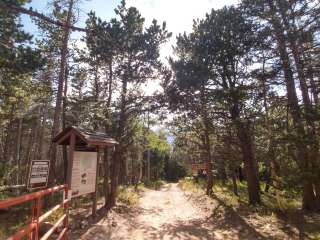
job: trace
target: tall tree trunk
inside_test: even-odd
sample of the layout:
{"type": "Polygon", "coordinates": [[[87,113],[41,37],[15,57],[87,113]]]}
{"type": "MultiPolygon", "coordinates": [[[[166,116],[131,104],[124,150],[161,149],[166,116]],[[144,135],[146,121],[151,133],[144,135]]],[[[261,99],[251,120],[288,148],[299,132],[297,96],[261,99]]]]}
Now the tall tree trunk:
{"type": "MultiPolygon", "coordinates": [[[[112,161],[113,157],[111,156],[110,149],[106,147],[104,154],[104,186],[105,204],[105,208],[107,209],[112,206],[111,199],[111,187],[108,181],[115,178],[111,177],[111,173],[113,172],[113,162],[115,161],[112,161]]],[[[106,105],[105,114],[105,130],[106,134],[110,134],[111,130],[110,108],[112,99],[112,92],[113,78],[112,57],[108,63],[108,72],[107,76],[108,82],[108,97],[106,105]]],[[[115,180],[114,179],[112,184],[116,184],[114,182],[115,180]]]]}
{"type": "Polygon", "coordinates": [[[17,186],[18,185],[20,184],[21,166],[21,160],[20,162],[21,155],[20,157],[21,149],[22,132],[22,128],[23,120],[22,115],[18,120],[17,140],[16,145],[16,155],[15,157],[17,169],[16,182],[17,186]]]}
{"type": "MultiPolygon", "coordinates": [[[[149,165],[151,165],[150,160],[150,147],[148,141],[147,144],[147,180],[149,181],[151,180],[150,171],[151,166],[149,165]]],[[[150,128],[150,112],[148,108],[147,117],[147,135],[149,134],[150,128]]]]}
{"type": "MultiPolygon", "coordinates": [[[[304,63],[301,57],[303,55],[303,51],[299,48],[302,48],[297,43],[294,38],[295,32],[297,31],[291,32],[288,25],[286,30],[290,33],[289,36],[290,48],[292,52],[299,79],[301,95],[302,95],[302,100],[304,107],[305,114],[303,115],[306,121],[307,127],[306,132],[309,144],[309,156],[308,162],[310,162],[309,169],[306,169],[306,171],[312,173],[312,175],[316,176],[319,171],[319,138],[317,132],[315,121],[316,117],[316,109],[313,108],[310,98],[306,79],[305,74],[304,63]]],[[[316,177],[312,177],[314,178],[309,180],[310,182],[314,182],[314,184],[309,183],[303,188],[305,189],[312,188],[312,190],[306,190],[312,192],[313,192],[314,197],[309,196],[310,199],[314,198],[315,203],[311,204],[315,206],[312,208],[320,208],[320,200],[317,198],[315,186],[317,182],[316,177]]],[[[288,24],[286,20],[283,22],[288,24]]]]}
{"type": "Polygon", "coordinates": [[[247,179],[249,199],[249,203],[252,204],[259,204],[260,202],[260,188],[258,174],[258,169],[256,160],[254,156],[253,144],[252,137],[250,133],[250,126],[249,122],[244,123],[239,121],[237,124],[237,135],[239,139],[241,146],[244,162],[245,170],[247,179]]]}
{"type": "Polygon", "coordinates": [[[207,172],[207,181],[206,194],[210,196],[213,192],[212,187],[213,189],[213,175],[212,170],[211,151],[211,143],[209,133],[209,128],[207,125],[207,123],[205,123],[206,126],[204,132],[204,136],[206,156],[207,172]]]}
{"type": "Polygon", "coordinates": [[[109,200],[108,198],[107,208],[109,209],[114,206],[115,206],[116,202],[117,192],[120,168],[120,162],[122,157],[122,150],[120,145],[116,146],[115,151],[112,158],[111,171],[110,178],[111,182],[109,200]]]}
{"type": "MultiPolygon", "coordinates": [[[[269,0],[268,3],[273,15],[270,21],[272,25],[274,30],[274,34],[277,42],[279,55],[281,60],[284,73],[287,91],[288,103],[289,110],[293,120],[294,130],[297,134],[299,138],[303,140],[307,135],[304,129],[303,118],[302,120],[300,105],[299,107],[295,83],[292,70],[289,56],[286,45],[286,38],[284,34],[285,30],[281,23],[280,19],[276,15],[277,11],[273,1],[269,0]]],[[[308,147],[306,141],[294,141],[297,149],[298,163],[301,169],[305,173],[309,173],[312,165],[310,161],[310,155],[308,151],[308,147]]],[[[312,179],[308,178],[303,178],[303,208],[311,210],[315,208],[317,204],[316,201],[317,201],[313,187],[312,179]]]]}
{"type": "MultiPolygon", "coordinates": [[[[35,159],[36,152],[37,150],[35,144],[36,146],[36,140],[38,136],[39,128],[40,116],[38,116],[38,118],[34,123],[31,128],[30,132],[28,135],[28,139],[26,142],[28,143],[26,149],[25,157],[24,157],[27,164],[28,166],[32,159],[35,159]]],[[[28,169],[27,167],[26,171],[28,169]]]]}
{"type": "Polygon", "coordinates": [[[238,191],[236,177],[237,170],[235,168],[232,172],[232,177],[233,191],[236,196],[238,196],[238,191]]]}
{"type": "Polygon", "coordinates": [[[207,174],[207,179],[206,194],[210,196],[213,192],[212,187],[213,189],[213,176],[212,169],[213,171],[212,160],[211,145],[210,134],[211,130],[210,125],[210,121],[208,118],[208,114],[206,98],[206,91],[204,82],[202,82],[201,89],[200,88],[201,112],[201,116],[203,124],[204,147],[206,154],[207,174]]]}
{"type": "Polygon", "coordinates": [[[5,141],[3,153],[3,161],[8,163],[12,163],[11,160],[11,152],[10,154],[11,147],[10,149],[11,145],[10,142],[12,135],[14,124],[14,113],[16,109],[15,105],[13,104],[12,103],[11,107],[9,119],[9,122],[6,128],[5,141]]]}
{"type": "MultiPolygon", "coordinates": [[[[244,162],[245,172],[247,180],[249,200],[249,203],[254,205],[256,204],[260,204],[260,185],[258,175],[258,170],[257,161],[254,155],[254,147],[252,134],[250,128],[251,128],[249,120],[243,121],[245,120],[240,119],[240,115],[239,100],[236,93],[234,91],[232,99],[232,107],[230,108],[230,112],[231,118],[236,128],[237,136],[239,140],[244,162]]],[[[231,89],[235,87],[231,85],[231,89]]]]}
{"type": "MultiPolygon", "coordinates": [[[[96,61],[93,69],[94,73],[94,80],[93,84],[94,92],[93,97],[94,95],[94,103],[96,107],[99,104],[100,96],[99,76],[99,67],[100,63],[96,60],[94,61],[96,61]]],[[[95,110],[93,113],[94,114],[93,117],[94,119],[92,125],[93,123],[93,128],[96,132],[99,128],[99,125],[97,113],[95,110]]]]}
{"type": "Polygon", "coordinates": [[[122,84],[120,112],[119,123],[117,131],[116,139],[117,139],[119,143],[116,147],[116,149],[113,155],[111,167],[111,183],[110,196],[108,204],[108,208],[109,208],[113,207],[116,203],[116,198],[118,183],[119,181],[120,165],[124,158],[124,151],[125,149],[123,148],[124,142],[124,135],[125,127],[127,123],[126,109],[127,101],[127,79],[122,79],[122,84]]]}
{"type": "Polygon", "coordinates": [[[118,181],[120,185],[126,185],[127,175],[127,163],[126,156],[122,155],[121,162],[120,162],[119,179],[118,181]]]}
{"type": "Polygon", "coordinates": [[[313,98],[313,101],[316,106],[319,106],[320,103],[318,93],[319,95],[319,90],[316,89],[320,87],[317,87],[315,79],[314,72],[312,65],[312,61],[310,59],[308,63],[307,62],[308,68],[308,70],[307,70],[310,83],[311,90],[313,98]]]}
{"type": "Polygon", "coordinates": [[[28,150],[26,155],[29,157],[26,160],[28,163],[30,158],[37,159],[38,148],[39,146],[37,145],[40,134],[41,128],[41,117],[43,106],[40,106],[38,109],[37,119],[35,122],[34,126],[32,128],[32,132],[33,130],[34,134],[32,134],[32,144],[33,148],[32,153],[29,151],[28,150]]]}
{"type": "Polygon", "coordinates": [[[42,115],[41,124],[38,140],[37,147],[38,145],[36,156],[37,159],[42,159],[43,155],[43,149],[44,133],[46,128],[47,114],[47,104],[45,104],[41,111],[42,115]]]}
{"type": "Polygon", "coordinates": [[[143,160],[142,162],[143,157],[141,157],[140,153],[139,155],[139,159],[138,163],[140,164],[138,164],[139,170],[138,168],[139,173],[136,187],[136,189],[138,184],[141,180],[142,182],[143,172],[143,160]]]}
{"type": "MultiPolygon", "coordinates": [[[[66,65],[65,75],[64,84],[63,99],[62,118],[62,127],[63,131],[67,126],[66,125],[66,118],[67,104],[67,100],[68,82],[68,72],[67,62],[66,65]]],[[[66,184],[67,181],[67,175],[68,163],[68,159],[67,146],[65,145],[62,146],[63,162],[63,172],[64,174],[63,179],[66,184]]]]}
{"type": "Polygon", "coordinates": [[[278,188],[277,184],[278,174],[277,168],[278,165],[276,161],[275,148],[275,140],[273,134],[272,123],[270,120],[270,116],[268,104],[267,93],[268,92],[266,84],[267,80],[265,76],[265,66],[266,60],[264,56],[263,60],[262,71],[262,77],[261,82],[262,80],[263,96],[263,104],[265,111],[265,126],[267,131],[268,147],[267,156],[268,156],[266,160],[267,162],[268,170],[268,174],[266,183],[265,192],[268,192],[270,185],[271,184],[274,188],[275,186],[275,191],[278,192],[278,188]]]}
{"type": "MultiPolygon", "coordinates": [[[[68,46],[70,31],[70,26],[72,15],[74,0],[70,0],[67,14],[67,18],[65,23],[64,30],[63,42],[61,51],[60,68],[58,80],[58,89],[57,93],[56,100],[54,115],[51,137],[53,138],[59,133],[60,129],[62,103],[63,89],[65,81],[66,61],[67,63],[68,46]]],[[[56,179],[55,167],[56,168],[57,147],[57,143],[51,143],[49,152],[50,156],[50,167],[49,184],[53,186],[56,179]]]]}
{"type": "Polygon", "coordinates": [[[131,156],[131,175],[130,173],[131,177],[131,184],[134,185],[135,183],[135,181],[136,177],[134,176],[136,176],[134,163],[134,159],[132,155],[131,156]]]}
{"type": "Polygon", "coordinates": [[[39,111],[37,118],[37,119],[32,126],[26,142],[28,143],[25,152],[25,156],[24,158],[25,162],[25,166],[24,170],[25,174],[23,177],[24,181],[27,182],[28,178],[28,172],[30,168],[31,160],[40,159],[37,154],[38,150],[38,148],[37,143],[38,145],[37,139],[39,138],[41,123],[41,110],[39,107],[38,111],[39,111]]]}

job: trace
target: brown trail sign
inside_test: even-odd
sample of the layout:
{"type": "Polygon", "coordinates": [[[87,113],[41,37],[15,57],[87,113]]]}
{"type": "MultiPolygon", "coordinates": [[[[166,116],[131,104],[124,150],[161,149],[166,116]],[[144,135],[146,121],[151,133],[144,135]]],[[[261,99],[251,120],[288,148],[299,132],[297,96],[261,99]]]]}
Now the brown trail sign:
{"type": "Polygon", "coordinates": [[[198,174],[199,171],[202,171],[207,172],[208,168],[208,164],[206,163],[193,163],[192,165],[191,163],[192,172],[194,175],[198,174]]]}

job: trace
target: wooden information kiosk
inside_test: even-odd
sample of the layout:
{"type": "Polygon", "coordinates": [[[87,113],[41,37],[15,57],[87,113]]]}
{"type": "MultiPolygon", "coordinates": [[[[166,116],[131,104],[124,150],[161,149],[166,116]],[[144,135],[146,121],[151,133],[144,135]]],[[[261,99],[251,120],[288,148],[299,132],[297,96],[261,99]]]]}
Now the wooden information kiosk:
{"type": "Polygon", "coordinates": [[[67,181],[69,188],[69,194],[68,198],[72,198],[87,194],[92,194],[93,203],[92,210],[92,216],[96,217],[97,201],[97,191],[99,172],[99,168],[100,150],[109,147],[113,147],[119,143],[113,139],[109,137],[104,133],[87,130],[72,126],[70,126],[57,135],[52,141],[60,145],[68,145],[68,158],[67,181]]]}

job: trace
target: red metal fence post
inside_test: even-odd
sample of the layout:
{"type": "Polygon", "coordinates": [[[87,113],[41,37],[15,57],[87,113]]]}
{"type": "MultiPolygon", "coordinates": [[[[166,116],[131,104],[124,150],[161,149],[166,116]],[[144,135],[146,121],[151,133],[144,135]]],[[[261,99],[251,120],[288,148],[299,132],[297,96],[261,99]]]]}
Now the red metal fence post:
{"type": "Polygon", "coordinates": [[[59,240],[68,238],[67,234],[68,226],[68,185],[61,185],[55,187],[28,194],[21,196],[0,201],[0,209],[11,207],[23,203],[32,201],[31,218],[31,222],[23,227],[8,239],[13,240],[23,239],[24,236],[28,236],[30,240],[38,240],[39,236],[40,224],[47,218],[55,211],[62,207],[64,208],[64,213],[62,217],[41,237],[44,239],[48,239],[56,231],[60,224],[64,224],[64,228],[60,234],[58,238],[59,240]],[[55,206],[41,215],[42,197],[46,195],[51,194],[60,190],[64,190],[65,196],[62,203],[55,206]]]}
{"type": "MultiPolygon", "coordinates": [[[[31,222],[32,224],[35,220],[36,208],[36,200],[33,200],[31,211],[31,222]]],[[[34,230],[32,230],[29,234],[29,240],[33,240],[34,232],[34,230]]]]}
{"type": "Polygon", "coordinates": [[[35,220],[36,226],[36,232],[35,236],[36,234],[35,239],[38,240],[39,238],[39,229],[40,227],[39,220],[41,208],[41,196],[37,198],[36,201],[36,222],[35,220]]]}
{"type": "Polygon", "coordinates": [[[65,235],[64,239],[67,240],[68,238],[68,222],[69,214],[69,210],[68,206],[69,204],[67,201],[64,205],[65,200],[68,200],[68,186],[69,185],[65,186],[64,191],[64,198],[63,200],[64,212],[66,215],[65,222],[64,220],[64,225],[67,230],[65,233],[65,235]]]}

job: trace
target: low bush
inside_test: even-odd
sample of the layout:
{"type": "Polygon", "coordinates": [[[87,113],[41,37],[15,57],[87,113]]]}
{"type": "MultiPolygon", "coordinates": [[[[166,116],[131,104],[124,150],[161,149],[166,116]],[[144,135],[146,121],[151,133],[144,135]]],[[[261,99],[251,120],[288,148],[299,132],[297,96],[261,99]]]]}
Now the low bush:
{"type": "Polygon", "coordinates": [[[203,179],[198,179],[200,180],[196,181],[192,178],[188,177],[179,181],[178,186],[179,186],[184,190],[195,192],[204,192],[205,187],[206,183],[207,182],[203,179]]]}
{"type": "MultiPolygon", "coordinates": [[[[288,197],[285,191],[277,191],[277,194],[274,189],[268,193],[261,191],[261,198],[262,204],[260,207],[261,211],[268,213],[276,212],[279,211],[283,212],[291,209],[295,209],[301,207],[301,200],[298,195],[292,195],[288,197]]],[[[226,203],[226,205],[235,207],[239,207],[239,204],[248,206],[247,186],[245,181],[241,182],[237,182],[238,192],[239,197],[235,195],[232,190],[232,182],[227,180],[224,184],[222,181],[217,180],[214,182],[213,191],[214,195],[226,203]]],[[[195,181],[194,179],[186,178],[179,181],[179,186],[183,189],[188,191],[197,192],[205,192],[206,186],[206,181],[201,179],[202,180],[195,181]]]]}
{"type": "Polygon", "coordinates": [[[155,190],[159,190],[165,183],[165,182],[161,180],[157,180],[155,181],[145,181],[143,184],[144,187],[155,190]]]}
{"type": "Polygon", "coordinates": [[[118,189],[117,199],[118,201],[128,205],[136,205],[138,202],[140,197],[139,195],[133,188],[129,187],[120,186],[118,189]]]}

